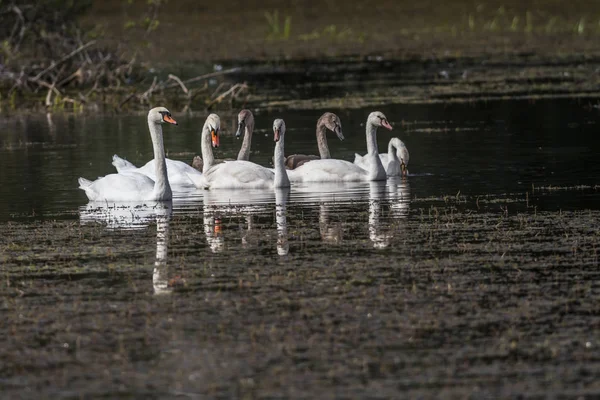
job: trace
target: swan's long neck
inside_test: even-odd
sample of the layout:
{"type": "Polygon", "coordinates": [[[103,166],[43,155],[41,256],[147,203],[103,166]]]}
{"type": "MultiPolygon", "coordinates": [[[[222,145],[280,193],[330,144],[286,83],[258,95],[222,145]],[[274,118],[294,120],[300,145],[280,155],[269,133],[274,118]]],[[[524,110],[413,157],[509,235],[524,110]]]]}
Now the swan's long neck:
{"type": "Polygon", "coordinates": [[[366,130],[367,152],[367,156],[370,160],[369,165],[368,176],[368,180],[372,181],[377,180],[382,180],[386,178],[386,172],[380,159],[378,149],[377,141],[376,137],[377,127],[371,123],[367,123],[366,130]]]}
{"type": "Polygon", "coordinates": [[[368,123],[366,129],[367,152],[371,155],[375,154],[378,155],[378,147],[376,138],[377,128],[375,125],[368,123]]]}
{"type": "Polygon", "coordinates": [[[290,187],[290,182],[286,170],[285,166],[284,145],[284,135],[281,135],[280,140],[276,143],[274,157],[274,166],[275,172],[274,183],[274,187],[278,188],[281,187],[290,187]]]}
{"type": "Polygon", "coordinates": [[[316,133],[317,140],[320,157],[322,159],[330,159],[331,157],[328,146],[326,136],[326,127],[320,118],[317,124],[316,133]]]}
{"type": "Polygon", "coordinates": [[[242,146],[237,156],[237,160],[244,160],[248,161],[249,159],[251,143],[252,134],[254,126],[253,122],[245,126],[245,131],[242,146]]]}
{"type": "Polygon", "coordinates": [[[400,162],[400,160],[398,156],[400,149],[400,147],[396,138],[391,138],[388,144],[388,159],[400,162]]]}
{"type": "Polygon", "coordinates": [[[153,145],[155,165],[155,175],[156,177],[154,189],[154,197],[158,200],[168,200],[172,198],[172,193],[168,178],[165,156],[162,129],[161,125],[150,120],[148,120],[149,128],[153,145]]]}
{"type": "Polygon", "coordinates": [[[209,127],[205,124],[203,128],[201,140],[201,149],[203,161],[204,162],[202,171],[204,175],[211,167],[214,163],[214,157],[212,149],[211,134],[209,127]]]}

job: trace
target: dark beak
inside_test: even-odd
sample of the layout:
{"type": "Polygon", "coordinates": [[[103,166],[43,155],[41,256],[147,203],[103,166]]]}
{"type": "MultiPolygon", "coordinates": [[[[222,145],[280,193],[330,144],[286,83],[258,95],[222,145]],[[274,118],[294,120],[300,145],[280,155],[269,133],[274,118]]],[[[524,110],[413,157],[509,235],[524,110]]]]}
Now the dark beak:
{"type": "Polygon", "coordinates": [[[408,172],[406,166],[406,165],[402,160],[401,165],[401,172],[402,176],[406,176],[408,172]]]}
{"type": "Polygon", "coordinates": [[[345,139],[344,135],[343,135],[341,126],[337,125],[335,129],[335,132],[338,138],[342,141],[345,139]]]}
{"type": "Polygon", "coordinates": [[[239,137],[244,135],[245,131],[245,125],[244,121],[240,121],[242,122],[239,122],[237,131],[236,132],[236,138],[240,139],[239,138],[239,137]]]}

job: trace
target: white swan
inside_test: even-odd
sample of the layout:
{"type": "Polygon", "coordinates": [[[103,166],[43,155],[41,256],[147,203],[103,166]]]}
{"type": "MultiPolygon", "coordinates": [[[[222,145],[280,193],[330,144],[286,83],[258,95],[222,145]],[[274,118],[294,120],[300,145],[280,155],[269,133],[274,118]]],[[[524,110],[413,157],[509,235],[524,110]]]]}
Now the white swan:
{"type": "MultiPolygon", "coordinates": [[[[404,143],[399,138],[393,137],[388,144],[388,154],[380,154],[379,156],[386,171],[387,176],[408,175],[407,167],[409,160],[409,153],[404,143]]],[[[354,163],[362,168],[366,167],[364,157],[356,153],[354,163]]]]}
{"type": "MultiPolygon", "coordinates": [[[[238,115],[238,128],[236,132],[236,139],[243,135],[244,137],[242,145],[237,157],[237,160],[249,160],[251,143],[254,126],[254,117],[251,111],[243,108],[238,115]]],[[[199,156],[195,156],[192,162],[192,167],[199,171],[203,171],[204,160],[199,156]]],[[[215,163],[226,161],[224,160],[214,160],[215,163]]]]}
{"type": "Polygon", "coordinates": [[[392,130],[391,126],[383,113],[376,111],[369,114],[366,125],[367,154],[363,158],[365,161],[365,167],[361,168],[353,163],[343,160],[334,159],[316,160],[309,162],[293,170],[288,171],[288,175],[291,182],[340,182],[363,181],[377,181],[386,179],[386,172],[379,157],[376,136],[377,128],[381,126],[387,129],[392,130]]]}
{"type": "Polygon", "coordinates": [[[125,174],[112,174],[99,178],[93,182],[83,178],[79,178],[79,188],[84,190],[89,200],[94,201],[158,201],[169,200],[173,197],[167,174],[161,123],[177,124],[167,109],[163,107],[157,107],[150,110],[148,114],[148,124],[153,145],[155,163],[154,180],[143,174],[132,172],[125,174]]]}
{"type": "Polygon", "coordinates": [[[321,116],[317,122],[316,132],[317,142],[320,156],[312,155],[297,154],[286,157],[285,164],[287,169],[294,169],[309,161],[321,159],[330,159],[331,157],[327,143],[326,134],[327,129],[334,131],[340,140],[344,140],[340,119],[335,113],[327,112],[321,116]]]}
{"type": "MultiPolygon", "coordinates": [[[[203,180],[202,173],[193,167],[184,162],[167,158],[166,161],[168,176],[170,184],[174,186],[193,186],[194,182],[203,180]]],[[[116,168],[119,173],[123,173],[136,172],[145,175],[154,180],[156,179],[155,170],[155,159],[151,160],[142,167],[138,168],[130,162],[121,158],[115,154],[112,163],[116,168]]],[[[217,135],[213,135],[213,146],[218,148],[218,142],[214,141],[219,139],[217,135]]],[[[205,128],[209,119],[213,120],[216,114],[211,114],[207,119],[204,126],[205,128]]]]}
{"type": "Polygon", "coordinates": [[[283,119],[276,119],[273,124],[274,140],[276,142],[274,154],[275,166],[274,170],[251,162],[242,160],[228,161],[214,166],[204,173],[209,189],[229,189],[242,188],[246,189],[259,188],[270,188],[289,187],[290,183],[286,171],[284,164],[284,147],[285,125],[283,119]]]}

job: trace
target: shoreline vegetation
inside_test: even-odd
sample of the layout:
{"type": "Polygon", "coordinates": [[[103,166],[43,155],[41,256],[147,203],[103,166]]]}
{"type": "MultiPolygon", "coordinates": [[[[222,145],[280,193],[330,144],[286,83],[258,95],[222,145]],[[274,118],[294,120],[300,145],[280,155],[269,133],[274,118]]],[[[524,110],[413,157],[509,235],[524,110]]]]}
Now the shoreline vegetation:
{"type": "MultiPolygon", "coordinates": [[[[427,69],[433,64],[440,65],[431,79],[440,83],[420,90],[412,81],[405,84],[409,93],[373,99],[369,101],[429,101],[439,94],[442,99],[463,98],[481,99],[480,90],[495,96],[536,96],[554,93],[592,98],[600,93],[600,49],[597,43],[600,36],[600,4],[576,0],[569,2],[528,0],[517,4],[493,0],[486,2],[461,1],[446,5],[426,0],[417,5],[411,2],[380,0],[371,3],[315,0],[274,2],[268,1],[250,8],[246,3],[236,0],[210,5],[190,0],[108,0],[104,2],[59,0],[5,0],[0,2],[0,33],[3,37],[0,52],[0,112],[27,111],[114,111],[147,109],[158,103],[168,103],[180,110],[231,107],[259,101],[264,107],[311,107],[298,98],[276,99],[270,104],[261,89],[252,79],[258,75],[262,78],[285,71],[301,75],[312,65],[322,64],[341,73],[347,72],[349,65],[391,62],[393,68],[427,69]],[[458,81],[448,81],[448,73],[455,65],[477,63],[475,78],[463,74],[458,81]],[[515,64],[523,82],[515,82],[515,64]]],[[[370,104],[356,98],[351,104],[370,104]]]]}

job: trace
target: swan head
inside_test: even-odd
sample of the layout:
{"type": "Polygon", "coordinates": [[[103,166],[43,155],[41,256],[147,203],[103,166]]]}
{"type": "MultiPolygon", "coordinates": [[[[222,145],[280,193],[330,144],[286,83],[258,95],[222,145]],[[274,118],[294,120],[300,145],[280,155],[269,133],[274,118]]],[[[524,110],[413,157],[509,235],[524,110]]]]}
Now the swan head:
{"type": "Polygon", "coordinates": [[[283,119],[275,119],[273,125],[274,137],[274,141],[278,143],[280,139],[282,139],[285,133],[286,128],[283,119]]]}
{"type": "Polygon", "coordinates": [[[325,124],[326,128],[334,132],[340,140],[345,140],[344,136],[342,132],[342,127],[341,122],[339,118],[336,114],[329,112],[325,112],[320,118],[318,124],[325,124]]]}
{"type": "Polygon", "coordinates": [[[192,163],[192,167],[201,172],[203,170],[203,166],[204,164],[203,159],[199,156],[195,156],[193,159],[192,163]]]}
{"type": "Polygon", "coordinates": [[[236,139],[244,135],[245,129],[248,125],[250,133],[254,126],[254,119],[253,115],[251,111],[247,109],[244,109],[239,112],[238,117],[238,128],[236,132],[236,139]]]}
{"type": "Polygon", "coordinates": [[[370,112],[367,122],[374,126],[379,127],[383,127],[389,130],[392,130],[392,127],[389,123],[386,117],[382,112],[378,111],[370,112]]]}
{"type": "Polygon", "coordinates": [[[388,145],[388,154],[393,157],[400,166],[402,177],[408,174],[407,166],[409,161],[409,153],[407,148],[405,144],[398,138],[394,137],[390,141],[388,145]]]}
{"type": "Polygon", "coordinates": [[[164,107],[155,107],[149,111],[148,120],[157,124],[167,123],[177,125],[179,124],[172,118],[170,111],[164,107]]]}
{"type": "Polygon", "coordinates": [[[401,142],[401,146],[400,147],[397,151],[398,158],[400,159],[402,175],[405,176],[408,174],[407,166],[409,161],[409,154],[407,148],[403,142],[401,142]]]}
{"type": "Polygon", "coordinates": [[[215,148],[219,147],[220,122],[220,118],[217,114],[211,113],[207,118],[204,127],[210,133],[212,145],[215,148]]]}

